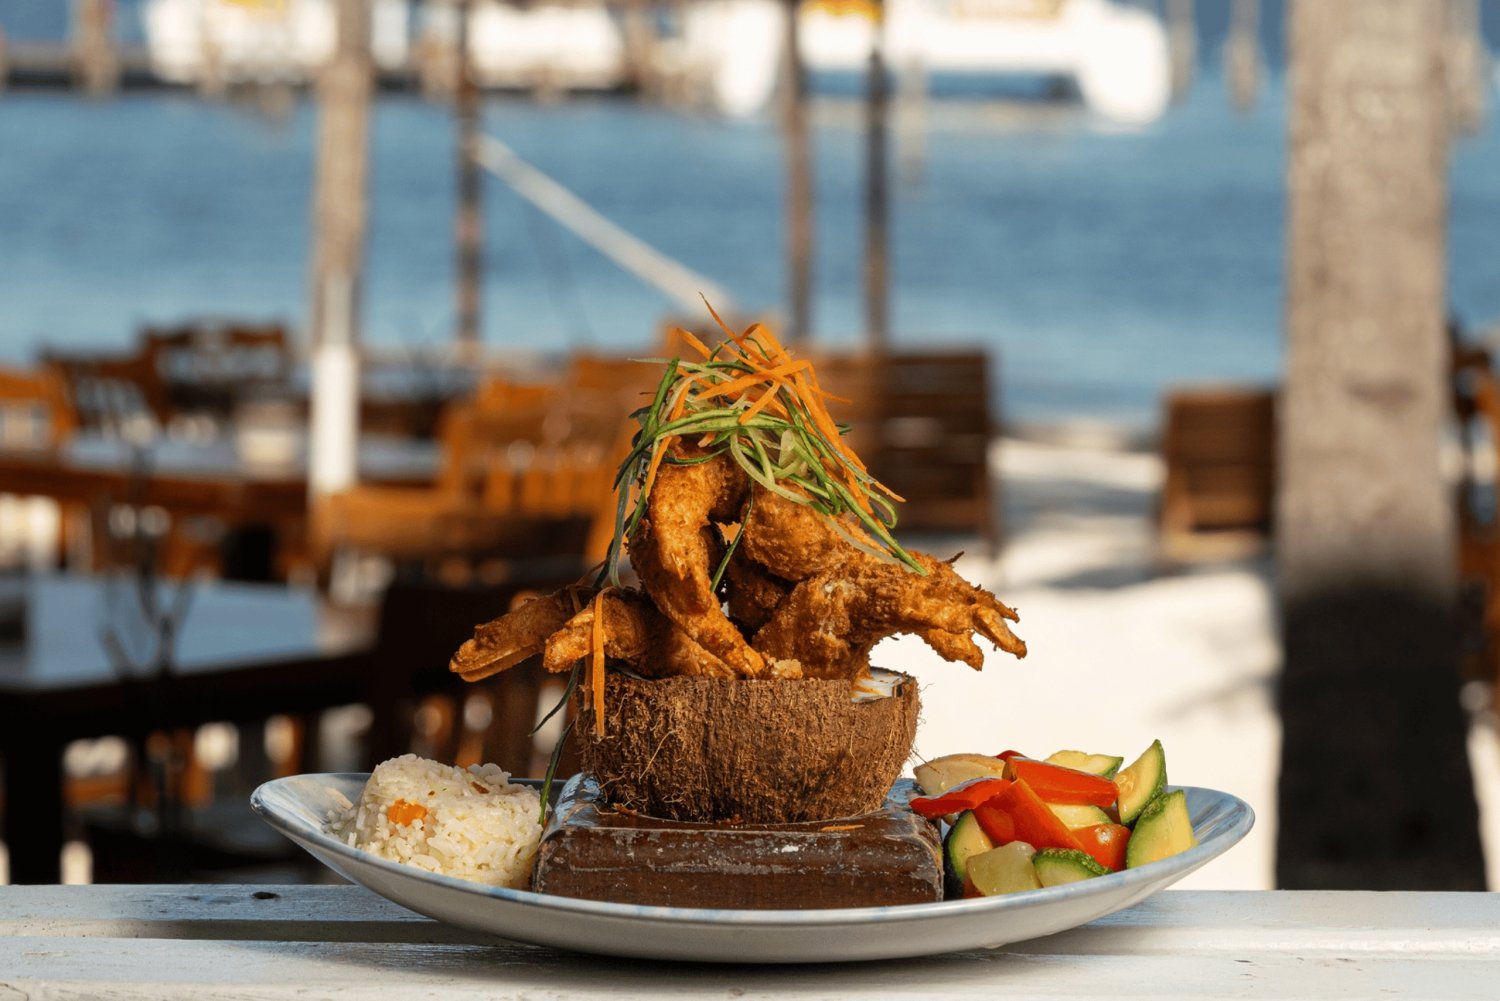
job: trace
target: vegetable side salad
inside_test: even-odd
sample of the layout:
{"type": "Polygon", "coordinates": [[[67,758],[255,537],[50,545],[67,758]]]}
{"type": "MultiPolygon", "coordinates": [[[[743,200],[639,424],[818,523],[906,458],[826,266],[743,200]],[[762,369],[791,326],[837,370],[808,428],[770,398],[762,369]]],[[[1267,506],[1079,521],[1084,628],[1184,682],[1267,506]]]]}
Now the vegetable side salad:
{"type": "Polygon", "coordinates": [[[911,809],[925,817],[949,822],[943,846],[947,898],[987,896],[1062,884],[1139,866],[1180,853],[1197,844],[1182,790],[1167,791],[1165,757],[1160,741],[1155,741],[1134,763],[1122,769],[1123,757],[1064,750],[1041,761],[1010,750],[997,755],[956,754],[930,760],[913,770],[923,796],[911,799],[911,809]]]}

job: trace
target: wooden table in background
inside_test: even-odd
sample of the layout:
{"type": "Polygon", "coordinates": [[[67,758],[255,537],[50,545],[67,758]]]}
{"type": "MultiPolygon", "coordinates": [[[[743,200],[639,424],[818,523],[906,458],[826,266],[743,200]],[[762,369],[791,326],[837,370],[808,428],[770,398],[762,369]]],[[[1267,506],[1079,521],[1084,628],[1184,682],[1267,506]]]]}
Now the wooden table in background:
{"type": "MultiPolygon", "coordinates": [[[[173,515],[210,515],[232,523],[270,523],[306,517],[308,489],[305,461],[295,456],[284,462],[253,462],[242,456],[231,441],[191,442],[161,441],[137,456],[125,442],[96,436],[79,436],[59,449],[0,450],[0,493],[51,497],[59,501],[89,504],[105,499],[118,503],[160,506],[173,515]]],[[[416,485],[430,483],[437,471],[440,449],[433,441],[368,437],[360,445],[360,474],[366,481],[416,485]]]]}
{"type": "Polygon", "coordinates": [[[1500,895],[1479,893],[1166,891],[1137,906],[1073,931],[998,948],[883,962],[797,966],[720,965],[630,961],[575,954],[472,934],[422,918],[355,886],[198,885],[186,886],[0,887],[0,996],[135,999],[279,998],[440,999],[645,999],[703,997],[752,999],[1008,999],[1108,998],[1123,1001],[1202,1001],[1220,998],[1371,998],[1490,1001],[1498,995],[1500,895]]]}
{"type": "MultiPolygon", "coordinates": [[[[60,574],[30,580],[25,639],[0,646],[0,750],[6,794],[3,829],[13,883],[57,882],[63,837],[62,750],[70,740],[108,735],[135,736],[157,729],[194,726],[217,721],[255,721],[280,713],[310,712],[363,700],[369,690],[374,632],[369,622],[345,621],[326,613],[314,591],[279,586],[208,582],[195,585],[176,649],[175,669],[166,680],[122,676],[106,654],[100,632],[110,608],[109,586],[103,579],[60,574]]],[[[129,607],[132,583],[118,581],[120,607],[129,607]]]]}

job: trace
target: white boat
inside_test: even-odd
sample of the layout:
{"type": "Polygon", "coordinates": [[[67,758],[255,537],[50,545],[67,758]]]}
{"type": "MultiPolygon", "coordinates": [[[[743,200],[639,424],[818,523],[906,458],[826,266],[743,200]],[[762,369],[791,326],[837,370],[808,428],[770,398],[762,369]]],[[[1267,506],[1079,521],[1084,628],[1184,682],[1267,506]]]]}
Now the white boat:
{"type": "MultiPolygon", "coordinates": [[[[336,12],[332,0],[148,0],[141,9],[146,49],[152,72],[168,82],[194,85],[211,79],[226,84],[277,82],[305,84],[332,57],[337,39],[336,12]]],[[[406,0],[371,0],[371,54],[378,68],[395,69],[407,63],[409,43],[409,12],[406,0]]]]}
{"type": "MultiPolygon", "coordinates": [[[[894,72],[1046,76],[1071,80],[1087,109],[1109,120],[1133,124],[1151,122],[1164,112],[1170,100],[1170,60],[1166,27],[1152,11],[1116,0],[886,0],[885,58],[894,72]]],[[[708,79],[717,104],[730,114],[752,113],[766,107],[775,90],[785,13],[782,0],[704,0],[687,8],[682,49],[696,62],[700,78],[708,79]]],[[[810,71],[861,71],[868,63],[875,23],[870,0],[806,0],[801,9],[799,31],[804,63],[810,71]]]]}
{"type": "MultiPolygon", "coordinates": [[[[228,84],[267,82],[308,83],[333,54],[337,31],[335,6],[332,0],[146,0],[143,15],[147,51],[154,73],[171,83],[196,84],[208,79],[228,84]]],[[[566,89],[612,88],[626,82],[627,68],[622,32],[602,2],[537,3],[522,7],[491,0],[475,0],[469,20],[469,52],[477,81],[481,87],[553,85],[566,89]]],[[[457,5],[423,4],[415,18],[409,0],[371,0],[372,56],[377,67],[390,72],[406,68],[416,55],[414,38],[451,46],[457,39],[457,5]]]]}
{"type": "Polygon", "coordinates": [[[622,30],[603,3],[534,4],[522,7],[490,0],[474,3],[469,24],[469,51],[476,82],[482,87],[529,87],[541,84],[569,90],[609,89],[627,82],[628,67],[622,30]]]}

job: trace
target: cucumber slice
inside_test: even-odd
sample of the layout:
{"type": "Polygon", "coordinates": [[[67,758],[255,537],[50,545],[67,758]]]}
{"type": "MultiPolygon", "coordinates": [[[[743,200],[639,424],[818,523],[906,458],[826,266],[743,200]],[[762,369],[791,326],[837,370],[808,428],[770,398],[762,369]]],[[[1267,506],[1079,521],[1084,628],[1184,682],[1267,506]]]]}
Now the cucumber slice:
{"type": "Polygon", "coordinates": [[[1046,848],[1036,853],[1033,859],[1033,866],[1040,884],[1045,887],[1060,885],[1109,874],[1109,870],[1085,852],[1074,849],[1046,848]]]}
{"type": "Polygon", "coordinates": [[[1047,804],[1049,810],[1070,829],[1074,829],[1112,823],[1112,818],[1101,808],[1085,804],[1047,804]]]}
{"type": "Polygon", "coordinates": [[[1167,780],[1164,753],[1160,740],[1155,740],[1137,760],[1114,776],[1114,781],[1119,792],[1118,809],[1121,824],[1132,825],[1141,814],[1144,808],[1165,789],[1167,780]]]}
{"type": "Polygon", "coordinates": [[[912,770],[915,780],[925,796],[937,796],[965,782],[978,778],[1003,776],[1006,762],[996,757],[970,753],[961,753],[942,756],[919,764],[912,770]]]}
{"type": "Polygon", "coordinates": [[[1197,844],[1183,791],[1179,789],[1156,797],[1142,812],[1126,847],[1126,868],[1134,868],[1178,854],[1197,844]]]}
{"type": "Polygon", "coordinates": [[[991,896],[1039,888],[1041,884],[1032,862],[1034,850],[1028,843],[1016,841],[969,857],[967,873],[969,882],[981,895],[991,896]]]}
{"type": "Polygon", "coordinates": [[[962,898],[969,860],[972,856],[991,850],[994,846],[993,842],[980,826],[972,811],[964,811],[950,828],[943,843],[945,886],[945,896],[951,899],[962,898]]]}
{"type": "Polygon", "coordinates": [[[1061,750],[1046,758],[1046,762],[1086,772],[1106,778],[1113,778],[1124,761],[1123,757],[1088,753],[1075,750],[1061,750]]]}

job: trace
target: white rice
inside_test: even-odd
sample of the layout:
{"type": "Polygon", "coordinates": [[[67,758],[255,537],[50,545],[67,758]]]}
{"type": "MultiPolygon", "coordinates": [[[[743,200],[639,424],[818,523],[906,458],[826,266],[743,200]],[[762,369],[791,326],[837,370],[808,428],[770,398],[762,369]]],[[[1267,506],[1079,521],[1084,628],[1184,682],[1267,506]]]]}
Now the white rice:
{"type": "Polygon", "coordinates": [[[509,783],[509,774],[494,764],[476,765],[464,770],[409,754],[381,763],[373,772],[357,803],[329,813],[328,832],[347,844],[383,858],[420,867],[428,871],[491,885],[527,889],[541,833],[539,795],[534,789],[509,783]],[[388,815],[396,805],[397,822],[388,815]]]}

